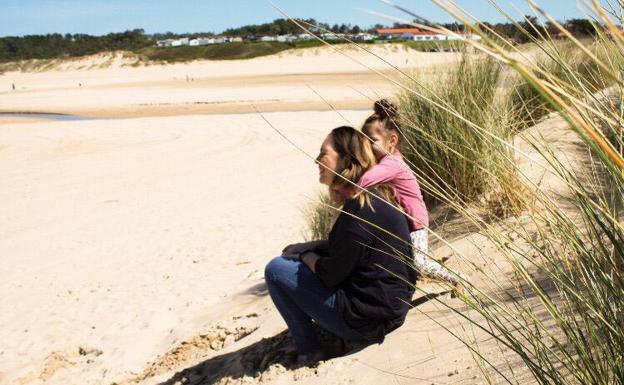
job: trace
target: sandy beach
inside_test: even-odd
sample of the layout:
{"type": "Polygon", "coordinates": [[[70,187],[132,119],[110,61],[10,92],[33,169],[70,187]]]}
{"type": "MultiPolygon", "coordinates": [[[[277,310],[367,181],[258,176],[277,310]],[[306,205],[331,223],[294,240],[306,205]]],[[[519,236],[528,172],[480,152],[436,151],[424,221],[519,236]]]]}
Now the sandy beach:
{"type": "Polygon", "coordinates": [[[41,72],[8,72],[0,76],[0,112],[49,112],[74,114],[83,116],[115,118],[126,117],[254,112],[253,104],[265,111],[298,111],[331,109],[327,103],[338,109],[367,109],[379,95],[393,95],[398,88],[396,81],[402,77],[394,68],[401,68],[408,75],[414,71],[425,71],[447,65],[457,60],[457,53],[421,53],[399,45],[381,45],[368,48],[370,53],[343,46],[293,50],[270,56],[247,60],[203,61],[177,64],[134,67],[117,55],[103,68],[90,66],[89,62],[99,58],[72,60],[41,72]],[[11,91],[12,83],[16,85],[16,91],[11,91]]]}
{"type": "MultiPolygon", "coordinates": [[[[435,301],[439,289],[423,281],[405,325],[389,335],[383,344],[371,346],[360,352],[323,363],[318,368],[288,368],[280,355],[290,342],[284,336],[285,325],[265,292],[263,266],[288,243],[301,241],[305,223],[302,210],[321,190],[313,158],[329,129],[342,124],[361,125],[375,98],[393,96],[400,87],[362,64],[396,80],[396,71],[369,54],[348,50],[351,59],[326,47],[248,60],[134,67],[115,62],[107,68],[88,68],[89,58],[37,73],[8,72],[0,75],[0,111],[65,113],[91,119],[59,121],[0,116],[0,256],[0,291],[3,297],[0,310],[0,384],[288,384],[294,381],[303,384],[475,384],[479,371],[467,347],[444,327],[494,350],[496,345],[482,331],[472,330],[451,310],[465,305],[444,295],[446,305],[435,301]],[[259,109],[278,132],[254,110],[259,109]]],[[[434,255],[450,258],[451,268],[465,267],[452,250],[457,247],[472,261],[488,256],[496,260],[496,248],[481,235],[468,232],[459,222],[433,223],[454,240],[450,245],[435,244],[434,255]]],[[[408,73],[450,65],[458,59],[453,53],[422,53],[394,46],[372,47],[388,61],[408,73]]]]}

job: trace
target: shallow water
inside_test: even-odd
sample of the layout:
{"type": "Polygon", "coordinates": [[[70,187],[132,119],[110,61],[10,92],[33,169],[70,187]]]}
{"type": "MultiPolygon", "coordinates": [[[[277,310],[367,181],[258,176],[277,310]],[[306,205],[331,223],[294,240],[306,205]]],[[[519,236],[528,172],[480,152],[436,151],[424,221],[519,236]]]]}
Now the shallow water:
{"type": "Polygon", "coordinates": [[[28,118],[41,119],[45,119],[59,121],[66,121],[87,120],[91,118],[75,115],[55,113],[41,113],[31,112],[27,113],[17,112],[0,112],[0,117],[28,118]]]}

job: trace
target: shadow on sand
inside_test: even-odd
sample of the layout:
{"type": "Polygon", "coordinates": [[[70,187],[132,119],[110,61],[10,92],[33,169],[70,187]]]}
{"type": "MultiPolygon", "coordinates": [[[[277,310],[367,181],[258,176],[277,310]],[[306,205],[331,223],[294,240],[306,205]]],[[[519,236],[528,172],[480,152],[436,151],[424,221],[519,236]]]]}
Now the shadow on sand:
{"type": "MultiPolygon", "coordinates": [[[[274,336],[261,340],[236,351],[216,356],[194,366],[186,368],[171,377],[159,385],[174,385],[179,384],[190,385],[233,384],[244,383],[243,378],[259,378],[273,365],[278,364],[287,370],[294,370],[302,367],[296,364],[296,356],[297,352],[294,343],[286,330],[274,336]]],[[[323,348],[331,358],[353,354],[367,347],[371,343],[357,343],[343,340],[322,329],[317,327],[316,331],[323,348]]],[[[411,301],[412,306],[419,306],[448,292],[424,295],[411,301]]]]}

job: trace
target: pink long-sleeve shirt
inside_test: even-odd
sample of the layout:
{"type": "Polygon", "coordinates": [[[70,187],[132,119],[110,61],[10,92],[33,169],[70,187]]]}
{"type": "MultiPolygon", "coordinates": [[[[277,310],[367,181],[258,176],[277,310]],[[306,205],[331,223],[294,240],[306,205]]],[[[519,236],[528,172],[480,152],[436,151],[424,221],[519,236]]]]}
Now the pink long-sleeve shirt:
{"type": "Polygon", "coordinates": [[[396,201],[405,211],[410,216],[409,221],[410,231],[420,230],[429,225],[429,218],[427,209],[423,199],[419,185],[414,175],[405,162],[401,154],[398,152],[394,154],[385,156],[374,166],[363,175],[358,184],[361,188],[366,188],[383,183],[390,183],[394,188],[396,201]]]}

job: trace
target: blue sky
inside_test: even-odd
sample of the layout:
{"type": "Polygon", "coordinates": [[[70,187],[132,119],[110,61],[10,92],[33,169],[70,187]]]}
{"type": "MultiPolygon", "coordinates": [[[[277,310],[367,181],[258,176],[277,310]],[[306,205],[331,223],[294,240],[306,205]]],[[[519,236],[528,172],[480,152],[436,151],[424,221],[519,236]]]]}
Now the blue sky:
{"type": "MultiPolygon", "coordinates": [[[[148,33],[172,31],[177,33],[211,31],[219,33],[226,28],[271,21],[282,16],[265,0],[206,0],[200,1],[146,0],[0,0],[0,36],[54,33],[83,33],[98,35],[142,27],[148,33]]],[[[272,0],[280,7],[294,17],[309,17],[330,23],[349,23],[367,27],[377,23],[388,24],[388,20],[369,14],[365,9],[400,16],[378,0],[272,0]]],[[[582,16],[577,0],[537,0],[542,7],[557,18],[562,19],[582,16]]],[[[395,2],[432,21],[446,21],[451,20],[429,0],[395,0],[395,2]]],[[[456,2],[483,20],[490,21],[499,21],[503,18],[484,0],[460,0],[456,2]]],[[[511,13],[518,16],[529,11],[524,0],[499,0],[498,4],[511,13]]]]}

